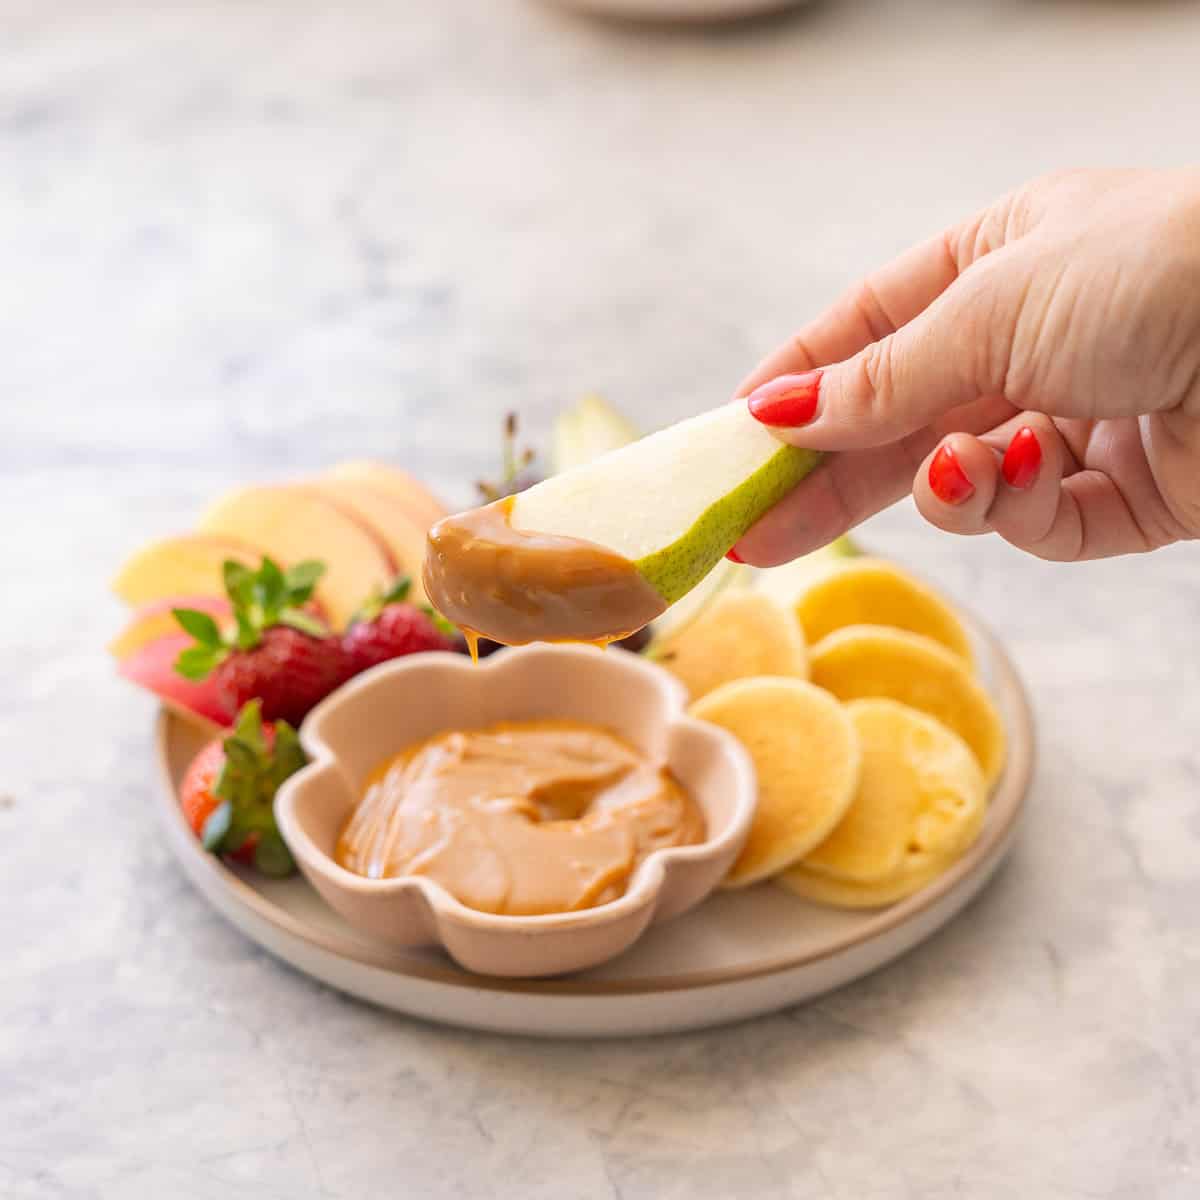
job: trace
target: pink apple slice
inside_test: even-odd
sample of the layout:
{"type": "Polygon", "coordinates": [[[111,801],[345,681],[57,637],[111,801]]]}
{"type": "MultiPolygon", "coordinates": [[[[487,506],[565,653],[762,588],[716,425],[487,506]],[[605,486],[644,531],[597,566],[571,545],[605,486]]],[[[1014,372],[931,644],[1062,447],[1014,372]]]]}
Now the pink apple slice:
{"type": "Polygon", "coordinates": [[[168,634],[146,643],[122,660],[117,667],[120,675],[157,696],[167,705],[184,716],[197,717],[207,722],[224,727],[229,724],[229,717],[218,697],[215,673],[203,681],[192,682],[176,672],[174,664],[181,651],[194,643],[189,635],[181,631],[177,634],[168,634]]]}
{"type": "Polygon", "coordinates": [[[120,661],[126,659],[146,645],[167,635],[182,633],[181,629],[173,614],[175,608],[193,609],[208,613],[221,625],[230,617],[231,609],[228,600],[222,596],[202,595],[188,595],[166,598],[140,607],[123,630],[109,645],[109,652],[120,661]]]}

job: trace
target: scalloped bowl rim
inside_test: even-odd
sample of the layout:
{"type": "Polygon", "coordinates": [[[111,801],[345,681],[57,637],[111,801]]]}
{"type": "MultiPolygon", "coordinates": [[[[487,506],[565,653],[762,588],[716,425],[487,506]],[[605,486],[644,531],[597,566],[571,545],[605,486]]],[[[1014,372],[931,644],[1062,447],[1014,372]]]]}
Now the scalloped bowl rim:
{"type": "MultiPolygon", "coordinates": [[[[300,740],[311,762],[283,783],[276,796],[275,808],[281,831],[294,857],[341,889],[380,896],[414,892],[421,896],[439,918],[443,916],[475,929],[514,934],[582,927],[621,919],[656,901],[669,866],[675,862],[696,861],[718,856],[746,839],[757,807],[757,778],[748,752],[731,733],[687,714],[687,689],[663,668],[624,650],[601,651],[591,646],[539,644],[505,649],[475,663],[461,654],[443,651],[422,652],[385,662],[355,677],[314,708],[300,727],[300,740]],[[653,850],[636,869],[624,894],[597,906],[567,912],[532,915],[493,914],[466,906],[437,881],[419,875],[372,879],[346,869],[315,844],[296,813],[297,796],[320,776],[336,771],[337,750],[322,735],[322,726],[329,713],[353,703],[393,676],[438,671],[459,673],[464,686],[478,686],[508,672],[524,671],[547,655],[579,655],[582,661],[598,661],[594,656],[604,653],[606,662],[621,654],[619,669],[641,679],[637,686],[655,689],[665,696],[663,728],[692,728],[714,743],[732,764],[737,780],[735,803],[726,827],[717,835],[695,844],[653,850]]],[[[717,879],[697,904],[720,885],[717,879]]]]}

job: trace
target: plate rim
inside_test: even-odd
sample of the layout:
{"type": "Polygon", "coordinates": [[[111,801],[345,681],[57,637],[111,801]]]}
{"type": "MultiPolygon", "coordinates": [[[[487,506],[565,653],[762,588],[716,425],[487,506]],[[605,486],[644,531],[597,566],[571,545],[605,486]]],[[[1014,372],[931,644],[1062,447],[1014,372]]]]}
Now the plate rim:
{"type": "Polygon", "coordinates": [[[171,847],[194,880],[204,873],[259,918],[281,932],[332,956],[394,975],[464,989],[547,996],[603,997],[651,995],[738,983],[784,973],[836,957],[856,947],[884,938],[937,905],[948,893],[1006,849],[1026,804],[1037,756],[1032,705],[1015,665],[997,635],[969,615],[970,627],[987,648],[996,674],[993,687],[1012,714],[1008,727],[1008,759],[989,806],[1000,818],[988,822],[981,836],[958,862],[926,887],[894,905],[876,911],[870,919],[818,948],[739,966],[712,968],[667,976],[645,976],[624,980],[584,980],[569,976],[525,979],[477,975],[456,967],[420,962],[398,963],[387,950],[349,944],[300,920],[262,894],[203,849],[184,822],[172,774],[169,747],[172,726],[187,720],[163,706],[156,716],[154,740],[159,783],[157,805],[169,827],[171,847]]]}

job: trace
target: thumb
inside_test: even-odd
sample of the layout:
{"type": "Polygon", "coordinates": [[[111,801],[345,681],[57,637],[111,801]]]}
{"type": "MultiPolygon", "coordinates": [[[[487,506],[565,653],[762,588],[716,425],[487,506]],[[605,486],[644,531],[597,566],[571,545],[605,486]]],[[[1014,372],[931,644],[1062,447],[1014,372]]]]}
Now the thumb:
{"type": "Polygon", "coordinates": [[[1004,392],[1012,338],[1028,288],[1027,264],[1011,252],[1015,247],[991,253],[966,271],[924,311],[893,334],[876,341],[850,359],[802,374],[782,376],[760,385],[747,398],[749,411],[783,440],[812,449],[833,450],[862,449],[891,443],[926,426],[951,409],[1004,392]]]}

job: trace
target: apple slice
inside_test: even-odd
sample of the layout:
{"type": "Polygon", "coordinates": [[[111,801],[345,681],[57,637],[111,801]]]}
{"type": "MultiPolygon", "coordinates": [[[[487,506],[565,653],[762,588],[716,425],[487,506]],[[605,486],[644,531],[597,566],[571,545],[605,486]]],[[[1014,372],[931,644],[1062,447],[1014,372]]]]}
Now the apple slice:
{"type": "Polygon", "coordinates": [[[405,508],[413,521],[421,525],[425,530],[437,520],[446,515],[447,509],[420,480],[402,469],[376,461],[356,460],[335,465],[323,474],[325,479],[350,481],[369,486],[390,496],[405,508]]]}
{"type": "Polygon", "coordinates": [[[141,646],[119,663],[118,670],[121,676],[155,694],[168,707],[184,716],[220,726],[228,725],[229,717],[219,699],[217,691],[217,673],[210,674],[205,680],[198,682],[189,681],[175,670],[175,663],[181,652],[195,643],[188,634],[181,632],[163,635],[141,646]]]}
{"type": "Polygon", "coordinates": [[[385,590],[396,575],[396,567],[381,540],[345,507],[312,488],[300,486],[259,486],[236,489],[219,498],[202,517],[199,528],[206,534],[241,540],[256,546],[282,564],[312,559],[323,561],[327,570],[316,587],[315,597],[334,628],[342,629],[374,589],[385,590]]]}
{"type": "Polygon", "coordinates": [[[223,596],[222,563],[231,559],[248,566],[256,566],[262,554],[255,547],[231,538],[194,534],[185,534],[150,543],[129,557],[122,566],[112,584],[114,593],[127,604],[137,607],[179,596],[223,596]]]}
{"type": "Polygon", "coordinates": [[[110,653],[120,661],[128,658],[144,646],[167,635],[182,633],[181,627],[172,612],[176,608],[193,609],[212,615],[219,623],[230,617],[231,609],[228,600],[224,597],[208,595],[190,595],[168,598],[140,607],[122,632],[108,646],[110,653]]]}
{"type": "Polygon", "coordinates": [[[420,574],[429,522],[419,522],[396,496],[355,479],[327,475],[313,480],[312,486],[351,514],[374,533],[386,547],[399,572],[407,575],[413,584],[410,597],[414,603],[425,603],[420,574]]]}

